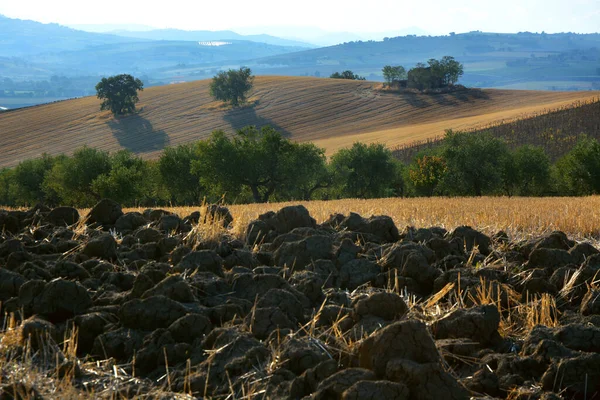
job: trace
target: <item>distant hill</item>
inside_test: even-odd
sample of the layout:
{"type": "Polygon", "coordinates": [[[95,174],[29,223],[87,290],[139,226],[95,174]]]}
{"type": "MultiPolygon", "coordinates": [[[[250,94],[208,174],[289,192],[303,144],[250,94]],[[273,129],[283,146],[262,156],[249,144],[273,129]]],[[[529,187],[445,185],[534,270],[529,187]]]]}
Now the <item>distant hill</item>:
{"type": "Polygon", "coordinates": [[[208,31],[204,30],[190,31],[174,29],[159,29],[146,31],[116,30],[111,32],[117,35],[125,37],[155,40],[182,41],[220,41],[225,40],[246,41],[250,41],[280,46],[293,46],[305,48],[314,48],[318,46],[309,43],[293,40],[284,39],[266,34],[248,35],[242,35],[232,31],[208,31]]]}
{"type": "Polygon", "coordinates": [[[125,38],[115,35],[84,32],[56,24],[45,24],[28,20],[13,19],[0,15],[0,57],[21,57],[34,54],[64,51],[71,51],[85,49],[93,46],[131,42],[132,38],[125,38]]]}
{"type": "Polygon", "coordinates": [[[333,46],[274,56],[255,60],[256,70],[262,73],[296,75],[302,74],[328,76],[334,72],[348,69],[374,80],[382,80],[381,67],[388,64],[401,65],[409,68],[420,62],[449,55],[453,56],[465,65],[465,73],[461,81],[464,85],[479,87],[502,87],[526,89],[572,90],[591,89],[595,82],[600,89],[600,34],[539,34],[531,33],[505,34],[477,32],[444,36],[402,36],[380,41],[355,41],[333,46]]]}
{"type": "Polygon", "coordinates": [[[0,167],[14,166],[21,160],[40,156],[44,151],[50,154],[69,153],[84,145],[112,151],[125,148],[149,158],[157,157],[162,148],[207,138],[216,128],[231,132],[247,125],[272,126],[291,139],[299,141],[311,141],[327,149],[328,154],[357,141],[370,142],[378,141],[393,146],[439,136],[446,129],[467,129],[487,125],[495,121],[514,118],[597,96],[599,92],[548,92],[493,90],[470,90],[439,95],[381,92],[381,85],[373,82],[293,77],[256,77],[255,86],[250,98],[251,106],[233,110],[213,100],[208,93],[209,80],[149,88],[140,93],[139,112],[134,115],[116,119],[108,112],[99,110],[99,99],[89,97],[16,110],[10,110],[0,113],[0,167]]]}
{"type": "Polygon", "coordinates": [[[215,42],[181,41],[148,41],[111,44],[91,47],[75,51],[32,55],[26,58],[29,62],[46,69],[59,68],[71,74],[80,75],[98,74],[103,75],[122,73],[144,74],[164,78],[169,82],[175,80],[181,80],[179,70],[185,70],[191,65],[200,68],[215,69],[209,72],[213,76],[220,67],[236,67],[246,60],[300,50],[300,47],[286,47],[248,41],[227,41],[215,42]],[[166,68],[170,69],[168,73],[162,75],[161,70],[166,68]]]}

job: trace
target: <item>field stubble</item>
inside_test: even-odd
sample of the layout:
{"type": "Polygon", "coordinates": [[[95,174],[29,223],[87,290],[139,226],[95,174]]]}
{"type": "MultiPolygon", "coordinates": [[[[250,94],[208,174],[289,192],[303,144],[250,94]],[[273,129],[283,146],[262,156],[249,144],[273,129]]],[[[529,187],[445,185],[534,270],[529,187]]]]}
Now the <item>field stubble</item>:
{"type": "MultiPolygon", "coordinates": [[[[532,237],[556,230],[560,230],[575,238],[600,240],[600,195],[587,197],[548,197],[544,198],[498,197],[467,198],[461,197],[412,198],[360,199],[349,199],[325,201],[295,202],[237,205],[228,206],[234,218],[234,233],[243,237],[243,228],[260,214],[294,204],[303,204],[318,223],[324,222],[332,213],[346,214],[354,212],[366,217],[373,215],[389,215],[400,229],[409,226],[420,228],[424,227],[439,226],[451,230],[458,226],[467,225],[491,235],[503,230],[515,239],[532,237]]],[[[175,207],[168,209],[180,215],[187,215],[199,207],[175,207]]]]}

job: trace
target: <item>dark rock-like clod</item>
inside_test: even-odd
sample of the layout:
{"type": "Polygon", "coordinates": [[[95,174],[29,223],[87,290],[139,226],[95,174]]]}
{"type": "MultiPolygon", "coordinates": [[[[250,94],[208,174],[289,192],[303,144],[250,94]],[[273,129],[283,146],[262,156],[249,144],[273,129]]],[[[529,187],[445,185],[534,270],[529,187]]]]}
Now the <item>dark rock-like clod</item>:
{"type": "Polygon", "coordinates": [[[187,309],[181,304],[165,296],[154,296],[143,300],[135,299],[127,302],[122,305],[119,311],[119,318],[122,325],[127,328],[146,330],[152,330],[160,328],[168,328],[173,322],[187,314],[187,309]]]}
{"type": "Polygon", "coordinates": [[[192,252],[184,256],[174,269],[174,272],[184,272],[190,274],[195,271],[200,272],[210,272],[220,277],[224,276],[222,265],[223,265],[223,260],[215,251],[209,250],[201,250],[192,252]]]}
{"type": "Polygon", "coordinates": [[[500,313],[495,305],[487,305],[466,309],[459,309],[432,324],[432,330],[436,339],[457,338],[469,338],[483,344],[488,344],[499,339],[498,329],[500,321],[500,313]]]}
{"type": "Polygon", "coordinates": [[[78,210],[72,207],[59,207],[52,209],[46,217],[49,223],[59,226],[68,226],[73,225],[79,222],[80,216],[78,210]]]}
{"type": "Polygon", "coordinates": [[[27,285],[23,285],[19,294],[20,299],[27,300],[31,303],[32,312],[47,317],[49,321],[56,322],[61,322],[80,314],[84,313],[92,306],[92,301],[88,292],[80,283],[61,279],[57,279],[45,284],[36,284],[36,287],[29,297],[23,293],[27,285]]]}
{"type": "Polygon", "coordinates": [[[117,258],[117,242],[111,234],[106,233],[94,238],[90,239],[83,249],[83,253],[89,257],[94,257],[103,259],[108,260],[113,260],[117,258]]]}
{"type": "Polygon", "coordinates": [[[103,199],[95,205],[90,211],[87,217],[87,223],[92,224],[96,223],[104,227],[113,227],[118,219],[123,215],[123,212],[120,204],[112,200],[108,199],[103,199]]]}

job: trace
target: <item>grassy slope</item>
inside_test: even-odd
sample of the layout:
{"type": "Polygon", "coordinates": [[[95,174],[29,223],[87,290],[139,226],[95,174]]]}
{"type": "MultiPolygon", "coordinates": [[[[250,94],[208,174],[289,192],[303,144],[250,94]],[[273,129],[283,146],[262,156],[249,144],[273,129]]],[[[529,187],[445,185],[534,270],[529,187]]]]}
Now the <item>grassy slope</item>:
{"type": "Polygon", "coordinates": [[[125,148],[148,157],[156,157],[163,147],[207,138],[214,129],[223,129],[230,132],[249,124],[274,126],[292,139],[302,141],[310,140],[326,148],[329,154],[358,140],[369,142],[380,141],[392,146],[441,134],[445,129],[475,127],[499,120],[513,118],[596,96],[599,92],[545,92],[490,90],[476,91],[468,95],[462,94],[431,95],[382,93],[374,89],[378,83],[295,77],[257,77],[251,100],[254,106],[232,110],[212,100],[208,94],[208,80],[176,85],[150,88],[140,94],[139,114],[115,120],[108,112],[99,112],[99,100],[90,97],[12,111],[0,114],[0,167],[14,165],[21,160],[38,156],[44,152],[51,154],[68,153],[84,145],[112,151],[125,148]]]}

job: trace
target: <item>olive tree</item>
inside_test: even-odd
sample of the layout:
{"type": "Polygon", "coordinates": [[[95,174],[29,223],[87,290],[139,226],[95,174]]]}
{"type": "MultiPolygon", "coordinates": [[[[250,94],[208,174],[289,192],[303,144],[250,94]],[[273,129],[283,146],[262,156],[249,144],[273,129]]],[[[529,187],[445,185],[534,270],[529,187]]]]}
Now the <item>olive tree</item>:
{"type": "Polygon", "coordinates": [[[251,69],[246,67],[242,67],[238,70],[230,69],[231,70],[219,72],[212,80],[209,87],[210,95],[217,100],[230,103],[234,108],[245,102],[247,98],[248,92],[252,89],[254,77],[252,74],[251,69]]]}
{"type": "Polygon", "coordinates": [[[101,105],[101,110],[110,110],[115,116],[122,115],[134,112],[139,101],[138,92],[143,90],[143,85],[142,81],[128,74],[122,74],[107,78],[103,78],[96,86],[97,97],[103,101],[101,105]]]}

